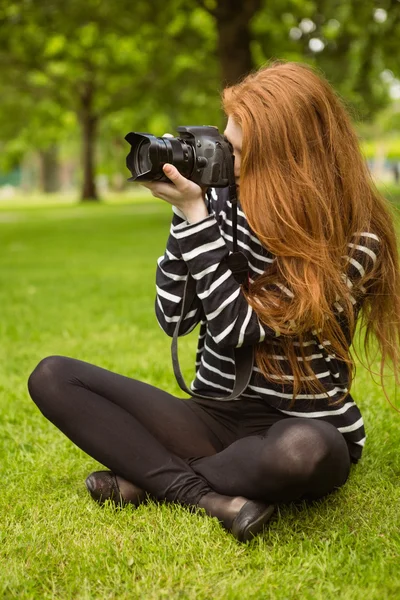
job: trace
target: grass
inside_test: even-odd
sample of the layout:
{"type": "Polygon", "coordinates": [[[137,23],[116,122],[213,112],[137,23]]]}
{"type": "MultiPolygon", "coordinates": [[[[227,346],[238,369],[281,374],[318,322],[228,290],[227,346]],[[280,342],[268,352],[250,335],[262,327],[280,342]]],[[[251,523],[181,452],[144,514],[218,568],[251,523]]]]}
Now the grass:
{"type": "MultiPolygon", "coordinates": [[[[41,415],[27,395],[27,376],[42,357],[52,354],[68,355],[98,364],[180,394],[171,370],[168,339],[158,327],[153,312],[155,262],[163,251],[169,227],[170,208],[147,198],[138,198],[132,203],[77,206],[68,202],[59,208],[10,202],[0,209],[1,252],[0,259],[1,344],[0,349],[0,523],[0,598],[12,599],[147,599],[208,599],[347,600],[380,600],[400,598],[400,457],[400,416],[390,408],[381,391],[360,368],[353,393],[363,410],[368,436],[363,460],[353,469],[347,486],[314,505],[298,504],[279,508],[267,531],[247,545],[238,544],[215,520],[192,514],[180,506],[151,506],[121,510],[95,505],[84,489],[85,476],[100,466],[71,443],[41,415]]],[[[181,341],[182,362],[187,378],[191,375],[195,343],[193,335],[181,341]]]]}

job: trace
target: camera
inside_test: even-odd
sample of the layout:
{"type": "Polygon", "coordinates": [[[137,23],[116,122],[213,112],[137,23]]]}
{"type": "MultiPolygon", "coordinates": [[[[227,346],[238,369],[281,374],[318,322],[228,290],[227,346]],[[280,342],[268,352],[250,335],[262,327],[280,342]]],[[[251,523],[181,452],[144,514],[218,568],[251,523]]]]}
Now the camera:
{"type": "Polygon", "coordinates": [[[234,158],[231,145],[225,137],[219,133],[218,128],[213,126],[181,126],[177,128],[179,136],[170,138],[154,136],[146,133],[132,132],[126,135],[125,139],[131,144],[131,149],[126,159],[126,164],[133,176],[128,181],[145,182],[170,182],[163,172],[162,168],[165,163],[173,164],[183,176],[202,187],[226,187],[229,183],[229,166],[226,161],[230,160],[232,172],[234,158]]]}

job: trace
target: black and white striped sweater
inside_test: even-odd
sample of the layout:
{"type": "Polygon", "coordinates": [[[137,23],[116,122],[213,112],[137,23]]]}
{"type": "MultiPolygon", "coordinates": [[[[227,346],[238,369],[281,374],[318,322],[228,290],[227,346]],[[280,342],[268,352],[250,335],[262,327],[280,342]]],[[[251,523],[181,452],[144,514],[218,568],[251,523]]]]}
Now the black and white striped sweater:
{"type": "MultiPolygon", "coordinates": [[[[290,367],[284,355],[280,354],[279,334],[262,324],[247,302],[239,286],[226,263],[226,258],[232,250],[232,207],[225,189],[209,191],[208,200],[209,217],[197,223],[189,224],[175,207],[165,255],[159,258],[156,277],[157,290],[156,315],[161,328],[171,337],[181,312],[184,285],[189,271],[196,281],[197,295],[183,321],[182,334],[188,333],[200,322],[196,364],[196,375],[190,389],[205,395],[228,395],[233,391],[234,375],[233,347],[255,344],[264,340],[267,336],[276,348],[276,356],[283,363],[288,385],[274,384],[266,380],[255,365],[250,382],[241,398],[261,398],[283,413],[298,417],[322,419],[335,425],[346,439],[354,462],[360,458],[365,441],[365,432],[361,413],[350,395],[338,404],[331,404],[347,391],[348,373],[346,366],[331,353],[329,340],[320,341],[311,332],[309,340],[302,344],[306,355],[318,379],[323,383],[326,393],[315,394],[299,393],[293,406],[290,367]]],[[[237,235],[239,248],[248,258],[251,279],[255,279],[276,259],[261,244],[250,228],[243,212],[239,208],[237,235]]],[[[354,282],[359,280],[375,262],[378,239],[373,233],[362,233],[359,245],[349,244],[356,251],[348,261],[348,270],[344,275],[350,292],[354,282]]],[[[293,294],[284,286],[280,286],[283,294],[293,294]]],[[[336,303],[337,312],[342,311],[340,303],[336,303]]]]}

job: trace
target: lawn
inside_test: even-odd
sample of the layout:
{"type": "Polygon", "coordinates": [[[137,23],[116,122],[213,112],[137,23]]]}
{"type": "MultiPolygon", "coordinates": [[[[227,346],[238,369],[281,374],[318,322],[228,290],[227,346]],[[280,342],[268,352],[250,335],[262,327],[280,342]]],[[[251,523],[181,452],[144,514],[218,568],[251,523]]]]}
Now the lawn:
{"type": "MultiPolygon", "coordinates": [[[[363,369],[359,367],[353,393],[363,410],[368,436],[363,460],[352,471],[348,485],[331,496],[313,505],[299,504],[279,507],[266,532],[247,545],[239,544],[213,520],[180,507],[151,505],[121,510],[97,506],[88,495],[83,482],[88,473],[99,468],[99,464],[75,447],[39,413],[27,394],[26,379],[39,360],[46,355],[59,354],[80,358],[180,394],[170,366],[169,340],[159,328],[153,314],[155,265],[168,235],[170,211],[163,203],[140,197],[130,202],[80,206],[65,202],[59,207],[10,201],[0,207],[0,272],[1,330],[0,363],[0,523],[0,597],[8,599],[162,599],[231,600],[235,599],[320,600],[380,600],[400,598],[400,415],[389,406],[380,389],[363,369]]],[[[186,378],[190,379],[196,341],[193,335],[181,341],[181,355],[186,378]]],[[[391,190],[393,200],[400,193],[391,190]]]]}

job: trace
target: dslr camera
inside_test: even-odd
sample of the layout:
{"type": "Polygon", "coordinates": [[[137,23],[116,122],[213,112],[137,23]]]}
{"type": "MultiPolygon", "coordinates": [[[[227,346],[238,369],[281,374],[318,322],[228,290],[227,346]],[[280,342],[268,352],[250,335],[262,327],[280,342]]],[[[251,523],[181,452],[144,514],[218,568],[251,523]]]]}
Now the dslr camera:
{"type": "Polygon", "coordinates": [[[165,163],[173,164],[183,176],[202,187],[225,187],[229,185],[229,172],[233,173],[233,165],[234,157],[231,145],[225,137],[219,133],[218,128],[213,126],[181,126],[177,128],[179,136],[170,138],[154,136],[146,133],[132,132],[126,135],[125,139],[131,144],[131,149],[126,159],[126,164],[133,176],[128,181],[145,182],[170,182],[163,172],[162,168],[165,163]],[[232,165],[227,165],[230,160],[232,165]]]}

